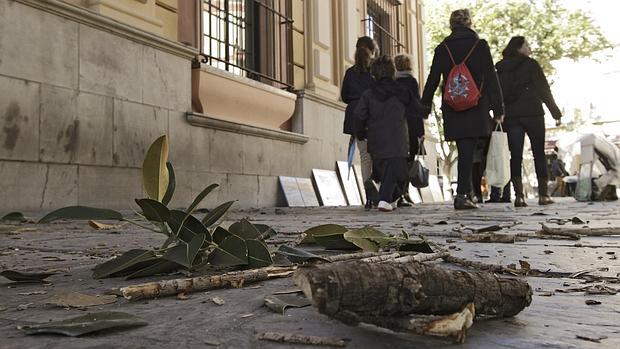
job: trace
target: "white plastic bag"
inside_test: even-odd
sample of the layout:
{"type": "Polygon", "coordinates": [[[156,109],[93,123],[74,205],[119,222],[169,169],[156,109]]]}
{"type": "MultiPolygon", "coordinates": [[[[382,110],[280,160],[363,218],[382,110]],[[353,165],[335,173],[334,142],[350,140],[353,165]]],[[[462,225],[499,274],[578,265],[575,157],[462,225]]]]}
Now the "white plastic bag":
{"type": "Polygon", "coordinates": [[[510,157],[507,133],[504,132],[499,122],[494,130],[491,135],[490,142],[486,163],[486,178],[489,185],[502,188],[510,181],[510,157]]]}

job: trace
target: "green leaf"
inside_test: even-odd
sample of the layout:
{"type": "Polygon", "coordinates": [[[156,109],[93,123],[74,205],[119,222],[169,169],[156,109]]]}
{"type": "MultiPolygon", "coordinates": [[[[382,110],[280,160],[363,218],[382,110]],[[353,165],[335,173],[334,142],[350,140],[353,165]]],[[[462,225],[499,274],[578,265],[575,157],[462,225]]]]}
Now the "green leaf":
{"type": "Polygon", "coordinates": [[[181,265],[171,261],[160,258],[155,258],[157,259],[150,260],[149,263],[144,263],[142,267],[131,273],[124,278],[127,280],[137,278],[169,273],[179,269],[181,265]]]}
{"type": "Polygon", "coordinates": [[[5,270],[1,272],[0,271],[0,275],[10,280],[15,282],[26,283],[38,283],[43,282],[47,278],[56,274],[54,273],[40,273],[24,272],[20,272],[12,270],[5,270]]]}
{"type": "Polygon", "coordinates": [[[274,229],[269,226],[265,224],[257,224],[253,223],[254,227],[260,232],[260,240],[266,240],[271,238],[278,234],[274,229]]]}
{"type": "Polygon", "coordinates": [[[252,239],[260,239],[261,234],[257,228],[250,222],[246,219],[242,219],[241,221],[233,223],[229,228],[228,231],[233,234],[245,240],[252,239]]]}
{"type": "Polygon", "coordinates": [[[407,239],[403,241],[398,240],[396,241],[397,247],[399,251],[410,251],[424,253],[433,253],[433,250],[425,240],[417,240],[407,239]]]}
{"type": "Polygon", "coordinates": [[[9,221],[22,222],[26,222],[27,220],[23,214],[24,213],[18,212],[11,212],[6,214],[0,218],[0,221],[9,221]]]}
{"type": "Polygon", "coordinates": [[[163,196],[162,202],[164,205],[168,205],[171,200],[176,188],[176,178],[174,170],[172,165],[170,162],[166,162],[166,167],[169,173],[169,179],[167,188],[164,197],[163,196]]]}
{"type": "Polygon", "coordinates": [[[344,239],[354,244],[360,248],[365,252],[377,252],[391,241],[395,239],[387,235],[370,226],[367,226],[362,228],[347,231],[344,235],[344,239]]]}
{"type": "Polygon", "coordinates": [[[169,182],[169,173],[166,165],[168,157],[168,151],[169,149],[167,135],[163,135],[153,142],[146,154],[143,162],[142,171],[143,183],[144,189],[148,198],[161,202],[167,190],[169,182]]]}
{"type": "Polygon", "coordinates": [[[254,240],[250,239],[245,241],[247,246],[248,256],[248,263],[249,267],[253,268],[257,268],[269,266],[273,264],[273,262],[269,251],[267,245],[263,242],[259,240],[254,240]]]}
{"type": "Polygon", "coordinates": [[[142,212],[144,216],[147,220],[162,223],[162,224],[166,222],[170,219],[170,212],[167,207],[158,201],[151,199],[135,199],[135,202],[142,208],[142,212]]]}
{"type": "Polygon", "coordinates": [[[100,312],[98,313],[92,313],[60,321],[49,322],[38,324],[18,326],[18,329],[22,331],[27,335],[46,333],[59,334],[74,337],[80,336],[88,333],[107,330],[127,328],[147,325],[148,323],[140,318],[130,314],[119,312],[100,312]]]}
{"type": "Polygon", "coordinates": [[[302,294],[289,294],[269,295],[264,298],[264,303],[268,308],[277,313],[284,315],[286,310],[286,308],[293,307],[299,308],[311,305],[311,302],[302,294]]]}
{"type": "Polygon", "coordinates": [[[122,220],[123,218],[122,214],[113,210],[89,207],[85,206],[69,206],[53,211],[49,213],[38,221],[38,224],[51,222],[60,219],[66,219],[87,220],[91,219],[96,220],[122,220]]]}
{"type": "Polygon", "coordinates": [[[93,278],[97,279],[104,278],[121,274],[126,271],[131,270],[142,263],[146,262],[147,263],[156,258],[154,252],[150,250],[138,249],[132,249],[119,256],[98,265],[94,269],[93,278]]]}
{"type": "Polygon", "coordinates": [[[204,225],[208,228],[214,225],[230,208],[234,203],[236,201],[230,201],[220,205],[212,210],[204,217],[202,221],[204,225]]]}
{"type": "MultiPolygon", "coordinates": [[[[196,197],[192,203],[188,208],[186,211],[185,217],[182,220],[179,229],[180,229],[183,224],[187,218],[191,215],[194,210],[207,195],[213,190],[219,186],[218,184],[212,184],[206,188],[196,197]]],[[[180,231],[175,229],[173,229],[176,233],[178,235],[180,231]]]]}
{"type": "Polygon", "coordinates": [[[232,235],[229,231],[223,228],[218,226],[215,230],[213,234],[213,242],[218,245],[227,237],[232,235]]]}
{"type": "Polygon", "coordinates": [[[325,259],[317,255],[304,250],[285,245],[280,245],[278,249],[277,249],[275,253],[283,256],[287,258],[291,262],[296,263],[300,263],[310,261],[326,261],[325,259]]]}
{"type": "Polygon", "coordinates": [[[320,225],[309,229],[304,232],[305,236],[303,240],[299,244],[311,244],[316,243],[314,236],[316,235],[320,236],[325,235],[331,235],[344,234],[348,229],[342,226],[334,224],[327,224],[323,225],[320,225]]]}
{"type": "Polygon", "coordinates": [[[212,241],[211,235],[206,227],[198,219],[191,215],[186,218],[186,213],[182,211],[178,210],[170,210],[170,217],[168,223],[173,232],[178,232],[178,238],[186,243],[190,243],[191,240],[196,236],[201,234],[205,235],[205,241],[212,241]],[[181,229],[181,223],[184,218],[185,220],[181,229]]]}
{"type": "Polygon", "coordinates": [[[196,257],[206,238],[206,234],[198,234],[191,240],[189,244],[181,242],[166,251],[162,258],[169,261],[179,264],[189,269],[191,268],[196,257]]]}
{"type": "Polygon", "coordinates": [[[232,235],[225,238],[210,254],[208,260],[211,265],[227,266],[248,265],[248,249],[245,241],[237,236],[232,235]]]}

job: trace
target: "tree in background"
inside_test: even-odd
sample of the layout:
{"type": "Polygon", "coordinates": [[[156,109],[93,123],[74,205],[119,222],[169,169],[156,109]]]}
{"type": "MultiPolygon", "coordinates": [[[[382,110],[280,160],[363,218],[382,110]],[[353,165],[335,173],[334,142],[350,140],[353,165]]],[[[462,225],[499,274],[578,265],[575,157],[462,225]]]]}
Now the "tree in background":
{"type": "MultiPolygon", "coordinates": [[[[448,19],[452,11],[461,8],[469,8],[473,17],[473,28],[488,41],[495,61],[501,59],[501,52],[512,36],[521,35],[526,37],[533,50],[532,57],[538,61],[547,76],[552,77],[555,72],[553,63],[563,58],[569,58],[575,60],[591,57],[598,52],[613,47],[590,16],[582,10],[570,10],[563,6],[559,0],[499,0],[473,1],[458,0],[449,2],[439,1],[427,2],[427,16],[425,25],[428,54],[431,58],[434,48],[449,34],[448,19]]],[[[439,102],[436,100],[432,132],[440,141],[440,155],[444,163],[444,173],[451,176],[453,166],[456,160],[456,144],[446,142],[443,136],[441,113],[438,109],[439,102]]]]}

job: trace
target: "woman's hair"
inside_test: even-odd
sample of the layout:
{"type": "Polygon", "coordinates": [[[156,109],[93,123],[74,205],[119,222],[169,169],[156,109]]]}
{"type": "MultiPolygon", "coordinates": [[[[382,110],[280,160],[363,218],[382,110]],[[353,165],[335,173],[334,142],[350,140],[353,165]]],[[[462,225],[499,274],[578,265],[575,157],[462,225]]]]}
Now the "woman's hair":
{"type": "Polygon", "coordinates": [[[410,55],[404,54],[400,54],[396,56],[395,55],[394,62],[396,70],[401,71],[410,71],[413,69],[412,64],[412,58],[410,55]]]}
{"type": "Polygon", "coordinates": [[[371,73],[377,81],[382,79],[387,78],[393,79],[395,74],[395,68],[394,63],[391,57],[386,55],[383,55],[373,61],[371,67],[371,73]]]}
{"type": "Polygon", "coordinates": [[[375,42],[372,38],[367,36],[359,37],[356,44],[355,59],[355,68],[360,71],[368,71],[375,51],[377,46],[375,42]]]}
{"type": "Polygon", "coordinates": [[[460,28],[464,27],[467,28],[471,28],[472,24],[471,15],[469,9],[460,9],[452,12],[450,17],[449,24],[450,22],[450,27],[453,31],[456,28],[460,28]]]}
{"type": "Polygon", "coordinates": [[[518,56],[522,55],[519,51],[524,44],[526,39],[522,36],[515,36],[510,39],[510,40],[505,48],[502,52],[503,59],[504,58],[509,58],[518,56]]]}

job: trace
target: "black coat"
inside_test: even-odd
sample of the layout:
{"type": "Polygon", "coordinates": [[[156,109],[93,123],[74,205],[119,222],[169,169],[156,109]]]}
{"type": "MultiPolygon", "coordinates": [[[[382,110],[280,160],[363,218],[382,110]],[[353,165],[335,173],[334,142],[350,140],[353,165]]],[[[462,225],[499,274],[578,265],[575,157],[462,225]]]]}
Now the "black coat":
{"type": "Polygon", "coordinates": [[[410,92],[394,80],[390,79],[383,79],[373,84],[370,89],[363,93],[355,111],[355,118],[356,136],[361,139],[368,139],[367,149],[373,159],[406,158],[409,152],[406,113],[406,106],[411,103],[412,99],[410,92]]]}
{"type": "MultiPolygon", "coordinates": [[[[478,87],[482,88],[481,97],[477,106],[462,112],[457,112],[443,102],[441,107],[444,125],[444,135],[446,140],[455,140],[465,138],[489,137],[489,125],[491,121],[489,111],[493,110],[495,116],[504,115],[504,108],[501,91],[488,44],[485,40],[480,40],[466,63],[478,87]]],[[[432,100],[441,78],[445,81],[453,65],[446,48],[443,42],[436,47],[430,72],[423,92],[422,103],[428,106],[432,105],[432,100]]],[[[473,30],[466,28],[456,28],[449,36],[444,39],[451,51],[457,64],[462,61],[478,39],[478,35],[473,30]]]]}
{"type": "Polygon", "coordinates": [[[424,136],[424,124],[423,120],[424,116],[422,111],[419,110],[419,103],[420,97],[418,81],[411,75],[406,76],[397,78],[396,81],[411,92],[413,100],[406,108],[406,115],[407,119],[410,145],[414,140],[417,144],[417,138],[424,136]]]}
{"type": "Polygon", "coordinates": [[[514,71],[514,76],[517,80],[514,85],[519,86],[519,96],[516,100],[506,104],[506,119],[508,120],[523,117],[543,117],[545,113],[541,103],[545,103],[554,118],[559,119],[562,115],[553,97],[547,80],[538,62],[533,59],[523,55],[504,59],[495,64],[499,75],[514,71]]]}
{"type": "Polygon", "coordinates": [[[374,80],[370,73],[358,70],[355,66],[347,69],[342,83],[341,96],[342,101],[347,104],[345,112],[345,117],[343,131],[346,134],[353,135],[355,131],[354,120],[354,113],[358,102],[364,92],[369,88],[370,88],[374,80]]]}

